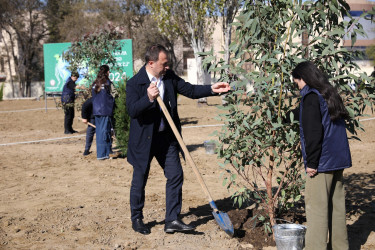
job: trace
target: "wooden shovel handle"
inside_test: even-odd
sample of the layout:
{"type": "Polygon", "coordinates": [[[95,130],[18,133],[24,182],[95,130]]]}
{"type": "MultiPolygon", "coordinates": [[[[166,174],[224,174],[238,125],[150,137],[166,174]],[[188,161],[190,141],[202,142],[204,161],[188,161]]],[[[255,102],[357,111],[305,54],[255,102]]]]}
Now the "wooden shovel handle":
{"type": "Polygon", "coordinates": [[[87,122],[87,124],[95,128],[97,127],[93,124],[89,122],[87,122]]]}
{"type": "MultiPolygon", "coordinates": [[[[93,127],[95,128],[97,127],[93,124],[89,122],[87,122],[88,125],[93,127]]],[[[80,117],[79,117],[78,118],[82,120],[84,119],[80,117]]],[[[88,120],[87,118],[86,120],[88,120]]]]}
{"type": "Polygon", "coordinates": [[[183,151],[187,160],[188,164],[192,167],[195,174],[200,184],[203,189],[209,200],[209,202],[213,201],[213,200],[205,183],[189,152],[180,134],[175,125],[173,120],[168,111],[163,101],[160,96],[159,97],[158,95],[157,100],[167,120],[183,151]]]}

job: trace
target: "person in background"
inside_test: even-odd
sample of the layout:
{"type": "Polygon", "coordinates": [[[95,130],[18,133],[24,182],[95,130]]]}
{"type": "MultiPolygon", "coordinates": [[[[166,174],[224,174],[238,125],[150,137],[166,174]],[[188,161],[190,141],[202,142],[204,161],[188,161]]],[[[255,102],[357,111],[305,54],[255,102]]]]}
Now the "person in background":
{"type": "Polygon", "coordinates": [[[151,160],[155,157],[162,168],[167,181],[166,186],[166,207],[164,232],[170,233],[193,230],[193,226],[185,224],[179,217],[181,211],[182,199],[183,172],[179,156],[179,147],[178,142],[161,110],[156,98],[160,95],[177,127],[181,133],[181,125],[177,110],[177,94],[181,94],[190,98],[199,98],[227,92],[230,88],[228,83],[216,83],[212,85],[193,85],[178,77],[169,67],[168,53],[162,45],[156,44],[149,47],[145,56],[145,64],[134,77],[128,80],[126,87],[126,105],[128,113],[131,118],[129,136],[127,160],[133,167],[133,176],[130,191],[130,200],[132,227],[134,231],[147,235],[151,231],[143,222],[143,210],[145,199],[145,188],[149,173],[151,160]]]}
{"type": "Polygon", "coordinates": [[[295,117],[299,117],[301,147],[305,168],[307,175],[305,191],[305,205],[307,224],[307,229],[305,241],[306,250],[327,249],[345,250],[349,249],[346,221],[345,194],[343,183],[343,172],[345,168],[349,168],[352,164],[350,150],[346,130],[345,119],[349,119],[349,115],[338,92],[328,81],[328,77],[311,62],[306,61],[297,65],[292,72],[293,80],[298,86],[302,97],[299,108],[294,111],[295,117]]]}
{"type": "Polygon", "coordinates": [[[96,129],[91,125],[95,125],[95,118],[93,114],[93,113],[92,97],[88,99],[83,103],[81,112],[82,122],[88,125],[86,133],[86,138],[85,149],[83,155],[85,156],[90,154],[90,150],[93,140],[96,129]]]}
{"type": "Polygon", "coordinates": [[[93,114],[95,118],[96,130],[97,159],[102,160],[109,159],[112,152],[112,139],[111,134],[112,124],[112,120],[114,105],[114,99],[111,93],[111,89],[112,83],[109,79],[110,70],[108,65],[101,65],[97,77],[93,84],[92,89],[92,96],[93,114]]]}
{"type": "Polygon", "coordinates": [[[80,75],[76,72],[72,72],[70,77],[67,80],[63,88],[61,99],[65,115],[64,120],[64,134],[72,134],[78,132],[72,129],[75,112],[74,104],[75,100],[75,96],[76,82],[80,75]]]}

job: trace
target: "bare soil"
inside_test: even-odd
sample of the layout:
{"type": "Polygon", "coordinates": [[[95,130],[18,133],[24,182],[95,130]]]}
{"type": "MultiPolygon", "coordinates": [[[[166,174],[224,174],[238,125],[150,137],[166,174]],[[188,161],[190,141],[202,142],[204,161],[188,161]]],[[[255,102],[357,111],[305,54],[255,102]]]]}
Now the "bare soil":
{"type": "MultiPolygon", "coordinates": [[[[179,112],[183,126],[183,138],[211,193],[219,209],[228,213],[235,228],[235,236],[231,238],[219,228],[214,219],[206,198],[191,168],[183,162],[185,178],[183,189],[183,204],[181,216],[184,221],[196,226],[196,231],[186,234],[179,233],[171,234],[164,234],[165,194],[165,176],[156,161],[152,162],[149,180],[146,189],[145,222],[151,229],[151,234],[147,236],[136,233],[131,229],[130,216],[129,193],[133,167],[123,158],[116,158],[104,161],[96,161],[96,146],[94,142],[91,155],[83,156],[86,126],[77,118],[81,114],[77,111],[73,126],[80,133],[71,135],[63,135],[63,111],[56,108],[52,98],[47,101],[48,111],[44,110],[45,104],[44,100],[9,100],[0,102],[0,249],[276,249],[272,238],[266,235],[249,221],[254,211],[244,208],[240,209],[233,207],[229,192],[222,186],[221,173],[216,155],[206,154],[203,144],[205,140],[216,139],[210,135],[221,127],[193,127],[191,126],[221,124],[215,118],[219,111],[215,106],[221,102],[219,97],[208,97],[208,105],[198,107],[196,101],[180,97],[179,104],[179,112]]],[[[362,141],[350,141],[354,167],[345,171],[345,180],[347,193],[347,212],[350,249],[375,249],[375,120],[363,121],[365,131],[358,134],[362,141]]]]}

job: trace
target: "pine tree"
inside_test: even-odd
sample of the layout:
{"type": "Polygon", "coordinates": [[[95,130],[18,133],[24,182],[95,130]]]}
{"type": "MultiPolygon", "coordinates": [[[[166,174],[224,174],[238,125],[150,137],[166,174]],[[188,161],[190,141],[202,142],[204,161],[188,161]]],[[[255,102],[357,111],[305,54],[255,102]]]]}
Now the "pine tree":
{"type": "Polygon", "coordinates": [[[129,136],[130,118],[127,112],[126,107],[126,81],[123,82],[119,83],[118,87],[117,89],[118,93],[115,99],[115,102],[116,106],[114,112],[115,127],[116,139],[116,143],[117,147],[125,158],[127,151],[128,140],[129,136]]]}

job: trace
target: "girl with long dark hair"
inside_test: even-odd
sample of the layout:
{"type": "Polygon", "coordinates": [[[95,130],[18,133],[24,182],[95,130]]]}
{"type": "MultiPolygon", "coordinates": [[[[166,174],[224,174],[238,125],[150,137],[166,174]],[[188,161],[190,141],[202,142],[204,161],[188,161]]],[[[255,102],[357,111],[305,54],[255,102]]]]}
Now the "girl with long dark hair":
{"type": "Polygon", "coordinates": [[[343,184],[343,170],[352,166],[349,145],[346,132],[345,121],[349,117],[342,100],[336,89],[330,84],[326,75],[321,71],[311,62],[306,61],[297,65],[292,72],[293,80],[298,86],[302,97],[300,103],[299,112],[300,132],[302,153],[307,176],[306,182],[305,197],[307,228],[305,244],[307,249],[325,249],[329,246],[333,249],[349,249],[346,225],[345,196],[343,184]]]}
{"type": "Polygon", "coordinates": [[[112,125],[112,120],[114,104],[114,99],[111,93],[111,87],[112,83],[109,79],[110,70],[108,65],[101,65],[97,77],[93,84],[92,91],[93,115],[95,116],[96,132],[97,158],[99,160],[109,159],[109,154],[112,153],[112,147],[111,149],[112,141],[111,135],[112,125]]]}

